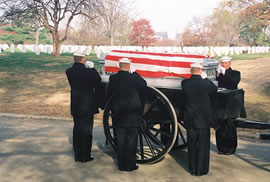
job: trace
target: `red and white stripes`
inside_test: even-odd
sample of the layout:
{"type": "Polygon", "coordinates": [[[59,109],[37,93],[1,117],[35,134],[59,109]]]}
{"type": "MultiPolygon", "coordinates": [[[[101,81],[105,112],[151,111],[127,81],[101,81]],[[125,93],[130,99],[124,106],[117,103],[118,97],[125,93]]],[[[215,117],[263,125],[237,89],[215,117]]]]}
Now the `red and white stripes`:
{"type": "Polygon", "coordinates": [[[202,63],[206,56],[196,55],[178,54],[156,53],[144,52],[130,51],[114,50],[106,55],[105,60],[105,72],[118,72],[119,70],[118,63],[120,59],[125,57],[131,59],[131,63],[133,67],[135,67],[137,73],[144,77],[182,77],[189,78],[191,74],[190,73],[190,64],[195,63],[202,63]]]}

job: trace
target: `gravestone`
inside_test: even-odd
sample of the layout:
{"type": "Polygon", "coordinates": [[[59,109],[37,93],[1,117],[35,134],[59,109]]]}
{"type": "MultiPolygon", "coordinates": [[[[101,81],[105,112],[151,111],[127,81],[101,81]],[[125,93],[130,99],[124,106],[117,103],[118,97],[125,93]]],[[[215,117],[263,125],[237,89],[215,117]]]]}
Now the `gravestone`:
{"type": "Polygon", "coordinates": [[[10,49],[10,53],[14,53],[15,52],[15,48],[14,44],[11,44],[10,49]]]}
{"type": "Polygon", "coordinates": [[[26,51],[26,46],[24,45],[22,45],[22,53],[25,53],[26,51]]]}
{"type": "Polygon", "coordinates": [[[38,45],[36,46],[35,47],[35,51],[36,55],[40,55],[40,49],[38,45]]]}

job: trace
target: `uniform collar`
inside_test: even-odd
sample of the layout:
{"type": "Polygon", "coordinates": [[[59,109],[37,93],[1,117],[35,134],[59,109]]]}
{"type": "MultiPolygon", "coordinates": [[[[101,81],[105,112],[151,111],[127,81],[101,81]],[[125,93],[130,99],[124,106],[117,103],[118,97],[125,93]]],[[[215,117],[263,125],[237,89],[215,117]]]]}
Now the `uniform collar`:
{"type": "Polygon", "coordinates": [[[193,75],[189,78],[192,79],[202,79],[201,75],[193,75]]]}
{"type": "Polygon", "coordinates": [[[118,74],[119,73],[130,73],[127,71],[119,70],[118,74]]]}
{"type": "Polygon", "coordinates": [[[230,66],[226,71],[227,72],[231,72],[232,70],[230,66]]]}
{"type": "Polygon", "coordinates": [[[81,63],[74,62],[73,66],[85,66],[83,65],[85,64],[81,63]]]}

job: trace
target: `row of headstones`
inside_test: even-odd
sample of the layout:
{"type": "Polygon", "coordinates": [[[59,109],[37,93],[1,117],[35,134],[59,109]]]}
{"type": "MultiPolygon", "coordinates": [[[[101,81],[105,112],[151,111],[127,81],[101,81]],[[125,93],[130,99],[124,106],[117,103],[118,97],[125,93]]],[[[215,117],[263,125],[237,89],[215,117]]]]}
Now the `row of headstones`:
{"type": "Polygon", "coordinates": [[[161,47],[157,47],[151,46],[147,47],[135,46],[100,46],[96,47],[95,45],[94,50],[99,52],[100,51],[104,53],[110,52],[110,51],[115,49],[118,50],[139,51],[151,52],[164,53],[178,53],[193,54],[197,54],[201,55],[210,56],[212,57],[216,55],[218,56],[227,55],[233,55],[237,54],[238,55],[244,53],[248,54],[265,53],[270,53],[270,48],[269,46],[265,46],[241,47],[190,47],[161,47]]]}
{"type": "MultiPolygon", "coordinates": [[[[90,55],[92,49],[96,54],[98,58],[101,57],[102,54],[110,52],[112,50],[116,50],[139,51],[151,52],[164,53],[177,53],[194,54],[207,55],[212,57],[216,55],[218,56],[227,55],[233,55],[237,54],[238,55],[242,53],[250,54],[263,53],[270,53],[270,47],[259,46],[255,47],[256,46],[250,47],[182,47],[158,47],[150,46],[146,47],[138,46],[94,46],[94,48],[91,46],[82,46],[66,45],[62,45],[60,50],[60,54],[64,53],[68,53],[81,52],[87,54],[85,55],[90,55]]],[[[53,49],[53,45],[23,45],[19,44],[16,48],[20,50],[20,51],[24,53],[27,51],[31,51],[36,53],[36,55],[40,55],[41,51],[43,53],[51,54],[53,49]]],[[[0,44],[0,53],[9,49],[10,52],[13,53],[15,52],[15,47],[14,43],[9,46],[6,44],[0,44]]]]}

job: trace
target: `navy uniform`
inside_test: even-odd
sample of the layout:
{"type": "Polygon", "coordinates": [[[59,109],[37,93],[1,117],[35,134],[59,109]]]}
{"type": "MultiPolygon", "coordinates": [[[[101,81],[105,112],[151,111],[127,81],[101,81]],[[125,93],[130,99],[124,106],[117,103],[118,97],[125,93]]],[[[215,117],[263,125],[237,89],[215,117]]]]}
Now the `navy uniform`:
{"type": "MultiPolygon", "coordinates": [[[[219,154],[223,154],[227,155],[234,154],[236,150],[237,146],[237,130],[233,121],[234,118],[229,118],[225,120],[218,119],[218,124],[220,126],[216,128],[216,143],[218,151],[219,154]]],[[[230,69],[232,68],[227,68],[229,69],[225,70],[225,74],[219,73],[221,74],[217,77],[218,85],[219,87],[229,89],[237,89],[241,78],[240,72],[235,70],[230,69]]],[[[226,62],[231,61],[231,57],[225,56],[221,58],[221,62],[226,62]]]]}
{"type": "MultiPolygon", "coordinates": [[[[92,141],[93,119],[94,114],[98,113],[98,106],[96,94],[98,88],[100,88],[101,83],[101,79],[97,71],[93,68],[90,69],[85,67],[86,66],[82,63],[75,62],[72,67],[66,70],[66,74],[71,88],[71,114],[73,117],[74,122],[73,133],[73,147],[75,154],[75,162],[86,162],[94,159],[91,155],[92,141]]],[[[81,54],[75,53],[74,56],[78,56],[85,57],[81,54]]]]}
{"type": "MultiPolygon", "coordinates": [[[[135,72],[131,74],[127,71],[120,70],[117,74],[110,76],[109,83],[109,95],[113,95],[113,100],[114,122],[117,127],[116,131],[117,137],[117,156],[118,160],[119,170],[124,171],[131,171],[137,169],[136,162],[136,157],[138,134],[138,129],[142,124],[142,120],[144,104],[144,95],[146,88],[146,82],[140,75],[135,72]]],[[[119,62],[121,62],[126,60],[128,64],[127,58],[122,58],[125,59],[119,62]]]]}
{"type": "MultiPolygon", "coordinates": [[[[188,153],[189,169],[191,174],[200,176],[208,173],[209,169],[210,141],[210,123],[214,118],[211,104],[210,99],[210,94],[215,94],[217,90],[217,86],[214,85],[210,80],[206,79],[202,79],[201,75],[195,75],[193,74],[190,79],[184,80],[182,82],[182,90],[184,95],[185,101],[184,120],[184,124],[187,129],[188,153]]],[[[196,63],[191,65],[191,67],[195,67],[202,68],[201,64],[196,63]]]]}

